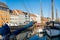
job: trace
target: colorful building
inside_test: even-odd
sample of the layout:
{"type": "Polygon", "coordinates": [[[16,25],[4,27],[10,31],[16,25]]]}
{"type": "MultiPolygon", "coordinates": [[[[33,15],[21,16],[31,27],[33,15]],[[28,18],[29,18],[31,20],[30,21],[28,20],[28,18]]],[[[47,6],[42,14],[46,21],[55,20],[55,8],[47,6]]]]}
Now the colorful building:
{"type": "Polygon", "coordinates": [[[36,15],[26,12],[24,12],[20,10],[11,10],[10,13],[11,17],[10,15],[10,25],[12,25],[17,23],[17,25],[25,25],[29,23],[31,21],[38,21],[36,20],[37,16],[36,15]],[[17,20],[17,21],[16,22],[16,20],[17,20]]]}
{"type": "Polygon", "coordinates": [[[2,26],[4,22],[5,23],[9,23],[10,21],[9,9],[7,5],[4,3],[0,2],[0,26],[2,26]]]}
{"type": "Polygon", "coordinates": [[[19,24],[19,16],[17,15],[10,15],[10,21],[9,26],[18,26],[19,24]]]}
{"type": "Polygon", "coordinates": [[[25,16],[23,12],[19,10],[11,10],[10,13],[10,21],[9,25],[12,26],[24,25],[25,25],[25,16]]]}
{"type": "Polygon", "coordinates": [[[44,27],[46,24],[46,22],[51,21],[51,18],[46,17],[42,17],[40,25],[44,27]]]}
{"type": "Polygon", "coordinates": [[[24,12],[20,10],[11,10],[14,12],[12,14],[16,16],[16,15],[20,17],[19,18],[18,21],[19,19],[19,24],[22,25],[26,25],[29,21],[29,14],[26,12],[24,12]]]}

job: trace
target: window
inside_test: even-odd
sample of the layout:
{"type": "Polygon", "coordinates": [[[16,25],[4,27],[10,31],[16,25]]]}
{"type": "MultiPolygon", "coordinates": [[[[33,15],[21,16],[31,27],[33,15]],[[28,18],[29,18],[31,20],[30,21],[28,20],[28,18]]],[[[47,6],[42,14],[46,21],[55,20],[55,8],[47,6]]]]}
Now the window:
{"type": "Polygon", "coordinates": [[[14,20],[14,18],[10,18],[10,20],[14,20]]]}
{"type": "Polygon", "coordinates": [[[7,21],[7,18],[6,19],[7,21]]]}
{"type": "Polygon", "coordinates": [[[0,10],[9,11],[9,9],[4,7],[0,7],[0,10]]]}
{"type": "Polygon", "coordinates": [[[1,6],[0,9],[1,10],[2,10],[1,6]]]}
{"type": "Polygon", "coordinates": [[[8,22],[9,21],[5,22],[8,23],[8,22]]]}

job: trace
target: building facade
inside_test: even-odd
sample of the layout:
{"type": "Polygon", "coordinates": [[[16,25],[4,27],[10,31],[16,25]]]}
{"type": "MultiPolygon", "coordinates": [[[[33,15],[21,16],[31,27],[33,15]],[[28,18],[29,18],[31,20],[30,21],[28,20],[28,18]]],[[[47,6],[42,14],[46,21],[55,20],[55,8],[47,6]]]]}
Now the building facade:
{"type": "Polygon", "coordinates": [[[15,11],[13,12],[17,14],[14,14],[19,16],[19,21],[20,23],[18,24],[22,25],[26,25],[29,21],[29,14],[26,12],[24,12],[20,10],[13,10],[15,11]]]}
{"type": "Polygon", "coordinates": [[[34,14],[30,14],[30,21],[34,21],[37,22],[37,16],[34,14]]]}
{"type": "Polygon", "coordinates": [[[25,16],[25,24],[28,24],[30,21],[30,13],[24,12],[23,12],[25,16]]]}
{"type": "Polygon", "coordinates": [[[2,26],[4,22],[5,23],[9,23],[10,21],[9,9],[7,5],[4,3],[0,2],[0,26],[2,26]]]}
{"type": "Polygon", "coordinates": [[[17,15],[10,15],[10,21],[9,26],[18,26],[19,24],[19,16],[17,15]]]}
{"type": "Polygon", "coordinates": [[[25,15],[22,11],[18,10],[11,10],[10,13],[10,21],[9,25],[12,26],[24,25],[25,25],[25,15]]]}
{"type": "Polygon", "coordinates": [[[14,10],[14,14],[19,16],[19,24],[21,25],[25,25],[25,13],[24,15],[23,11],[18,10],[14,10]]]}
{"type": "Polygon", "coordinates": [[[20,10],[14,10],[10,11],[10,23],[8,24],[16,26],[16,24],[19,25],[25,25],[29,23],[31,21],[37,21],[36,17],[37,19],[37,16],[36,15],[25,12],[24,12],[20,10]]]}

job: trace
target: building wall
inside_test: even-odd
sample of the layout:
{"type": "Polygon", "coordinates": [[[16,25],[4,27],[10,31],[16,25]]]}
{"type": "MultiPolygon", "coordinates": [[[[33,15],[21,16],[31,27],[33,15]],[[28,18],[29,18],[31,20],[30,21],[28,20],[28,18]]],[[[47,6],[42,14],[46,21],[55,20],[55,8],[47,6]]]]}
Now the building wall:
{"type": "Polygon", "coordinates": [[[1,2],[0,3],[0,26],[1,28],[4,23],[9,23],[10,22],[10,18],[9,9],[7,5],[5,3],[1,2]]]}
{"type": "Polygon", "coordinates": [[[23,14],[19,14],[20,25],[25,25],[25,15],[23,14]]]}
{"type": "Polygon", "coordinates": [[[43,17],[42,20],[43,24],[44,24],[49,21],[51,21],[51,19],[49,18],[43,17]]]}
{"type": "Polygon", "coordinates": [[[29,14],[31,13],[24,12],[25,18],[25,24],[28,24],[30,22],[30,18],[29,14]]]}
{"type": "Polygon", "coordinates": [[[34,21],[37,22],[37,16],[34,14],[30,14],[30,21],[34,21]]]}
{"type": "Polygon", "coordinates": [[[40,15],[37,15],[37,23],[41,23],[41,20],[40,15]]]}
{"type": "Polygon", "coordinates": [[[9,11],[1,10],[0,11],[0,26],[2,26],[4,22],[5,23],[9,23],[10,22],[10,18],[9,11]]]}
{"type": "MultiPolygon", "coordinates": [[[[25,25],[25,20],[26,22],[25,18],[25,14],[21,14],[17,15],[11,14],[10,17],[10,21],[9,26],[16,26],[21,25],[25,25]]],[[[16,13],[15,12],[15,14],[16,14],[16,13]]]]}
{"type": "Polygon", "coordinates": [[[10,21],[9,26],[15,26],[19,25],[19,16],[17,15],[10,15],[10,21]]]}
{"type": "Polygon", "coordinates": [[[19,20],[20,24],[19,22],[20,25],[24,25],[28,23],[29,21],[29,14],[26,12],[24,12],[20,10],[13,10],[13,14],[15,15],[19,15],[19,18],[20,22],[19,20]]]}
{"type": "Polygon", "coordinates": [[[9,23],[11,27],[11,24],[15,26],[16,23],[18,24],[16,25],[25,25],[29,23],[31,21],[36,21],[36,17],[37,19],[36,15],[33,14],[29,16],[29,13],[18,10],[12,10],[12,13],[9,14],[11,14],[10,19],[10,23],[9,23]],[[18,20],[19,21],[17,21],[17,20],[18,20]],[[15,21],[16,21],[16,22],[15,22],[15,21]]]}

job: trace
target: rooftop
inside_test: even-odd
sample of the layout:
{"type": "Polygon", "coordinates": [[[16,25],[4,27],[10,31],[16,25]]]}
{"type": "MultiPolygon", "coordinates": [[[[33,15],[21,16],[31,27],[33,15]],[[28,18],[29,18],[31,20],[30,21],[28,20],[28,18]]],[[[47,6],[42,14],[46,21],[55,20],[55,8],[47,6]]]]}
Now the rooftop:
{"type": "MultiPolygon", "coordinates": [[[[19,14],[23,15],[28,12],[24,12],[20,10],[12,10],[12,14],[15,15],[19,15],[19,14]]],[[[38,17],[34,14],[31,14],[30,12],[30,16],[34,17],[38,17]]]]}
{"type": "Polygon", "coordinates": [[[30,14],[30,16],[37,17],[35,14],[30,14]]]}
{"type": "Polygon", "coordinates": [[[1,2],[0,3],[0,7],[3,7],[8,8],[8,7],[5,3],[1,2]]]}
{"type": "Polygon", "coordinates": [[[20,10],[13,10],[13,14],[16,15],[21,14],[25,14],[20,10]]]}

